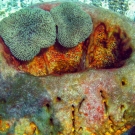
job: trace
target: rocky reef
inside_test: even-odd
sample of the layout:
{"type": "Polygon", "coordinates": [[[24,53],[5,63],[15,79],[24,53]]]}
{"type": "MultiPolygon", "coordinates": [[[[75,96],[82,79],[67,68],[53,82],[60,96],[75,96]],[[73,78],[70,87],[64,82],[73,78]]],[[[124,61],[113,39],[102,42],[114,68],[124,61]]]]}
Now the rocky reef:
{"type": "MultiPolygon", "coordinates": [[[[0,134],[15,135],[93,135],[120,135],[132,127],[135,123],[135,78],[134,74],[135,68],[135,29],[134,31],[135,24],[130,20],[111,11],[81,3],[75,3],[82,9],[91,16],[93,24],[93,30],[89,37],[83,42],[72,48],[68,48],[62,47],[57,41],[53,46],[41,50],[39,54],[29,61],[21,61],[15,58],[12,54],[2,38],[0,40],[0,117],[0,134]]],[[[53,3],[43,3],[31,6],[31,8],[40,8],[49,11],[54,7],[61,3],[51,2],[53,3]]]]}

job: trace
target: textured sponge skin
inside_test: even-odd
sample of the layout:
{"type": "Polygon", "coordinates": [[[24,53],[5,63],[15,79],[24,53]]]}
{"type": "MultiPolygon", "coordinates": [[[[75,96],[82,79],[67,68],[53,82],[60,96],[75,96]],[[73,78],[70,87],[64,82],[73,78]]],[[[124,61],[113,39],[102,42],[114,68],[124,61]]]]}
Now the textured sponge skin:
{"type": "Polygon", "coordinates": [[[51,15],[50,12],[37,8],[24,8],[26,9],[21,9],[21,10],[12,14],[8,17],[4,19],[0,22],[0,36],[4,39],[5,43],[9,48],[12,53],[16,58],[24,61],[29,60],[31,60],[34,56],[38,54],[41,48],[46,48],[55,43],[56,35],[56,31],[55,24],[51,15]]]}
{"type": "Polygon", "coordinates": [[[93,28],[91,17],[81,9],[80,8],[80,7],[75,4],[71,2],[65,2],[61,4],[60,5],[55,7],[50,11],[56,24],[58,29],[57,38],[60,44],[65,47],[73,47],[77,45],[78,43],[83,41],[89,36],[92,31],[92,26],[93,28]]]}

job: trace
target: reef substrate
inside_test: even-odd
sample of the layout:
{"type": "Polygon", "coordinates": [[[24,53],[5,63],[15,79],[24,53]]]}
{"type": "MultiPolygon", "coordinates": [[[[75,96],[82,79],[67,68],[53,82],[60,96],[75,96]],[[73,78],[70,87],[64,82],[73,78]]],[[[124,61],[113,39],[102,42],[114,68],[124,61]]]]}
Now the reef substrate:
{"type": "MultiPolygon", "coordinates": [[[[13,57],[1,38],[0,45],[0,117],[0,133],[11,135],[52,135],[107,135],[119,135],[121,134],[130,128],[135,124],[135,74],[135,36],[134,23],[123,16],[101,8],[92,6],[82,3],[75,3],[91,16],[93,23],[93,30],[91,35],[83,42],[79,44],[74,48],[68,49],[60,47],[58,43],[46,49],[41,50],[40,54],[34,57],[34,59],[28,62],[22,62],[13,57]]],[[[38,7],[48,11],[53,7],[59,5],[59,3],[43,3],[32,6],[32,8],[38,7]]]]}

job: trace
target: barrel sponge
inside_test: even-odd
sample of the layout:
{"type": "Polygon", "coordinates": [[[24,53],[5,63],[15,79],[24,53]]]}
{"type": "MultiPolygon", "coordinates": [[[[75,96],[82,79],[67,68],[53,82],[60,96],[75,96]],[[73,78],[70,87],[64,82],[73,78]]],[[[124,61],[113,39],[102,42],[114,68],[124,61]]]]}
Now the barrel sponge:
{"type": "Polygon", "coordinates": [[[71,2],[64,2],[60,4],[60,5],[53,8],[52,8],[50,12],[52,15],[58,29],[57,30],[57,38],[60,44],[65,47],[73,47],[77,45],[79,43],[83,41],[91,34],[93,26],[92,21],[90,15],[83,11],[80,7],[75,4],[71,2]]]}
{"type": "Polygon", "coordinates": [[[8,17],[3,19],[0,23],[0,35],[3,39],[5,43],[9,48],[11,52],[16,58],[21,60],[23,61],[30,60],[36,55],[39,53],[41,48],[45,48],[50,46],[54,44],[56,39],[56,26],[50,12],[37,8],[24,8],[12,14],[8,17]]]}

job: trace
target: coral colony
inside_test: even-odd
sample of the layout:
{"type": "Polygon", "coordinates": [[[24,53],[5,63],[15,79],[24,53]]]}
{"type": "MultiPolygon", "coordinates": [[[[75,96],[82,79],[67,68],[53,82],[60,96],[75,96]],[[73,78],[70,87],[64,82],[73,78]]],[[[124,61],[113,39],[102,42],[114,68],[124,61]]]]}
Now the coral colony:
{"type": "Polygon", "coordinates": [[[55,6],[57,7],[51,9],[51,11],[50,11],[52,15],[58,30],[57,34],[57,38],[60,44],[65,47],[74,47],[79,43],[83,41],[91,34],[93,25],[92,22],[90,15],[85,12],[78,7],[77,5],[70,3],[63,3],[58,6],[55,6]]]}
{"type": "Polygon", "coordinates": [[[56,30],[55,26],[56,24],[58,30],[57,37],[58,40],[61,45],[67,47],[73,47],[77,45],[80,42],[84,41],[90,34],[92,30],[92,22],[90,16],[87,14],[77,6],[75,4],[69,3],[64,3],[52,9],[51,12],[46,11],[38,8],[28,8],[22,9],[6,18],[1,21],[0,30],[0,34],[3,39],[4,39],[5,43],[9,48],[12,53],[17,59],[26,61],[31,59],[39,53],[40,49],[40,48],[44,48],[49,47],[55,43],[56,35],[56,30]]]}
{"type": "MultiPolygon", "coordinates": [[[[135,40],[134,31],[135,24],[126,18],[108,10],[77,2],[50,2],[33,5],[20,10],[3,19],[0,23],[0,108],[0,134],[15,135],[120,135],[132,127],[135,123],[135,111],[134,107],[135,103],[135,67],[135,40]]],[[[134,129],[133,127],[130,131],[131,133],[134,129]]]]}
{"type": "Polygon", "coordinates": [[[40,48],[45,48],[50,46],[55,43],[56,35],[56,33],[55,24],[51,15],[50,12],[37,8],[31,9],[33,8],[24,8],[26,9],[22,9],[6,18],[1,21],[0,30],[0,34],[2,38],[3,38],[5,43],[9,48],[12,53],[17,59],[25,61],[28,60],[32,59],[35,56],[40,52],[40,48]]]}

